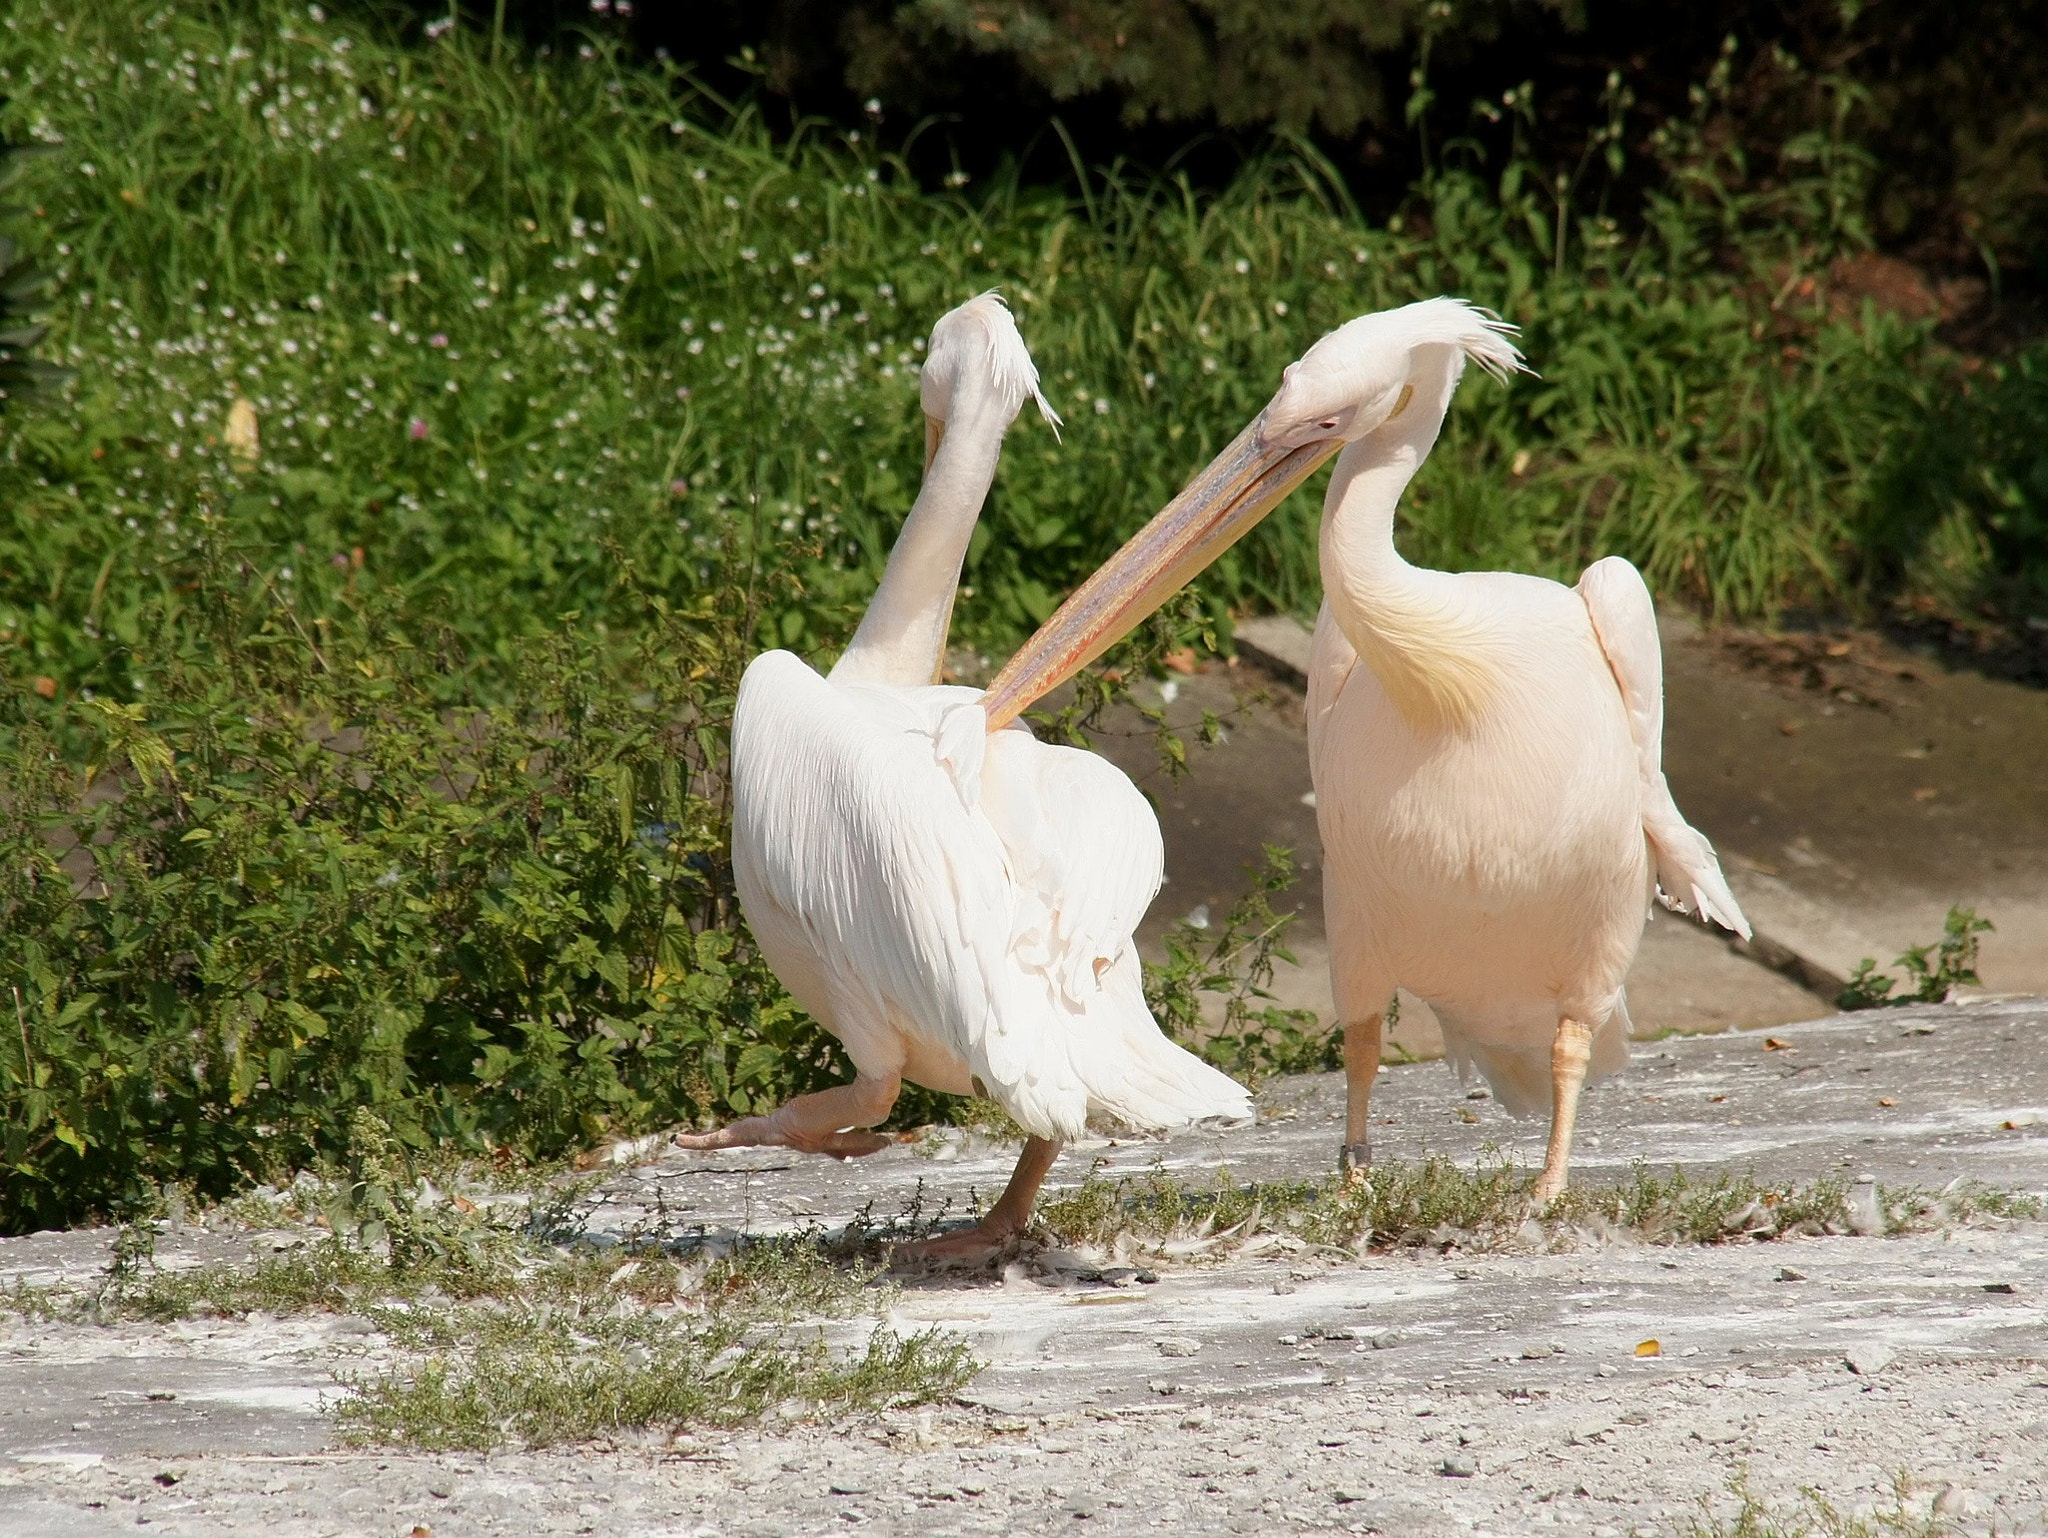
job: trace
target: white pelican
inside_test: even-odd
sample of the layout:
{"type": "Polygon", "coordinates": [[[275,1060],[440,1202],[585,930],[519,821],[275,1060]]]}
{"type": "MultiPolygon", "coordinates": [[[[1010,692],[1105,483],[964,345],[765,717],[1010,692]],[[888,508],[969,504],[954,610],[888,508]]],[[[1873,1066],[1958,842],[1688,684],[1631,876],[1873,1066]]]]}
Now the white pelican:
{"type": "Polygon", "coordinates": [[[1089,752],[1040,744],[1022,727],[992,732],[977,690],[935,686],[959,570],[1008,427],[1028,398],[1056,423],[1008,310],[987,294],[940,319],[920,379],[928,426],[926,479],[853,642],[826,679],[787,651],[769,651],[749,664],[735,704],[733,742],[735,883],[765,957],[798,1002],[841,1041],[857,1072],[853,1081],[678,1143],[699,1149],[771,1144],[851,1158],[890,1141],[866,1130],[887,1117],[904,1079],[949,1093],[989,1095],[1031,1134],[1005,1193],[977,1227],[926,1250],[974,1252],[1021,1228],[1062,1141],[1078,1136],[1092,1110],[1147,1128],[1251,1114],[1244,1089],[1166,1039],[1146,1008],[1132,932],[1161,882],[1163,851],[1153,810],[1120,770],[1089,752]]]}
{"type": "Polygon", "coordinates": [[[1662,662],[1651,596],[1634,566],[1616,556],[1595,562],[1575,587],[1512,572],[1445,573],[1408,566],[1392,542],[1396,502],[1434,443],[1467,359],[1502,379],[1523,366],[1507,325],[1459,300],[1439,298],[1356,319],[1326,336],[1292,367],[1266,409],[1225,452],[1072,598],[989,689],[992,718],[1020,680],[1037,689],[1090,660],[1272,507],[1331,453],[1338,453],[1322,516],[1320,558],[1325,596],[1312,650],[1308,718],[1336,1002],[1344,1026],[1349,1109],[1342,1164],[1354,1170],[1369,1160],[1368,1104],[1381,1052],[1383,1011],[1398,984],[1431,1002],[1460,1075],[1476,1068],[1511,1112],[1552,1115],[1539,1201],[1564,1190],[1579,1093],[1587,1079],[1626,1064],[1629,1023],[1622,991],[1653,897],[1749,936],[1709,842],[1679,815],[1661,770],[1662,662]]]}

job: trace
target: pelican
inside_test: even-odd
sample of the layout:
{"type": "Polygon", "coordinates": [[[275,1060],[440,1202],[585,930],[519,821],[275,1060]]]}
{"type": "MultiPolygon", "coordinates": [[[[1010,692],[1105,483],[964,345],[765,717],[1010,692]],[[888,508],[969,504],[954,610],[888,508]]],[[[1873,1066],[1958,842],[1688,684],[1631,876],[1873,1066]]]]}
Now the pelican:
{"type": "Polygon", "coordinates": [[[1435,572],[1403,562],[1392,539],[1397,500],[1431,449],[1468,360],[1504,381],[1523,366],[1510,326],[1458,299],[1438,298],[1358,318],[1324,337],[1292,367],[1264,411],[1180,496],[1079,590],[990,686],[988,710],[997,719],[1010,693],[1085,665],[1335,453],[1318,545],[1325,596],[1311,652],[1308,719],[1337,1010],[1344,1027],[1349,1107],[1340,1165],[1355,1172],[1370,1162],[1368,1103],[1379,1064],[1384,1010],[1398,985],[1431,1002],[1460,1076],[1478,1072],[1510,1112],[1552,1117],[1545,1163],[1532,1194],[1546,1202],[1564,1190],[1581,1088],[1627,1063],[1629,1023],[1623,989],[1653,898],[1749,937],[1709,842],[1678,813],[1661,768],[1662,658],[1651,595],[1633,565],[1612,555],[1589,566],[1575,588],[1515,572],[1435,572]]]}
{"type": "Polygon", "coordinates": [[[736,701],[732,737],[734,881],[747,919],[771,966],[796,1000],[842,1043],[856,1070],[852,1081],[707,1133],[679,1136],[681,1147],[704,1149],[771,1144],[846,1158],[874,1152],[890,1140],[867,1130],[886,1118],[905,1080],[948,1093],[990,1096],[1030,1134],[1006,1191],[975,1228],[924,1247],[927,1253],[976,1253],[1022,1228],[1062,1142],[1078,1136],[1092,1111],[1149,1129],[1251,1113],[1244,1089],[1165,1038],[1146,1007],[1132,932],[1162,881],[1163,848],[1153,810],[1121,771],[1092,753],[1039,743],[1011,717],[992,730],[977,690],[936,685],[959,570],[1009,426],[1029,399],[1056,425],[1009,310],[991,293],[949,312],[934,329],[919,382],[927,421],[927,474],[873,600],[840,661],[825,678],[788,651],[767,651],[747,667],[736,701]]]}

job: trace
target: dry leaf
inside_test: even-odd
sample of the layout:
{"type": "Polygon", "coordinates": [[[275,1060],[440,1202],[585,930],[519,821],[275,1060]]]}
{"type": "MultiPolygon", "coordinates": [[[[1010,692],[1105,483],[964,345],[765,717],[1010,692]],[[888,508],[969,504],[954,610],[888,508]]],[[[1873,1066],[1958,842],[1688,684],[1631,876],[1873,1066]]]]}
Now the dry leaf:
{"type": "Polygon", "coordinates": [[[1935,798],[1938,794],[1938,790],[1933,787],[1922,787],[1915,789],[1912,793],[1913,799],[1917,802],[1923,802],[1935,798]]]}
{"type": "Polygon", "coordinates": [[[38,676],[33,679],[31,687],[36,694],[46,699],[54,699],[57,692],[57,684],[53,678],[46,676],[38,676]]]}
{"type": "Polygon", "coordinates": [[[1891,1108],[1897,1105],[1896,1099],[1891,1097],[1884,1097],[1879,1099],[1877,1103],[1880,1107],[1891,1108]]]}
{"type": "Polygon", "coordinates": [[[226,444],[232,456],[246,467],[255,465],[259,455],[259,433],[257,413],[252,403],[246,397],[237,397],[231,405],[227,419],[224,436],[226,444]]]}
{"type": "Polygon", "coordinates": [[[1192,648],[1183,648],[1166,655],[1162,660],[1167,668],[1185,675],[1195,673],[1197,665],[1196,655],[1192,648]]]}
{"type": "Polygon", "coordinates": [[[1634,1355],[1639,1358],[1661,1357],[1661,1345],[1659,1340],[1653,1338],[1639,1342],[1634,1349],[1634,1355]]]}
{"type": "Polygon", "coordinates": [[[1792,1044],[1776,1037],[1767,1037],[1763,1044],[1764,1051],[1775,1051],[1789,1049],[1792,1044]]]}

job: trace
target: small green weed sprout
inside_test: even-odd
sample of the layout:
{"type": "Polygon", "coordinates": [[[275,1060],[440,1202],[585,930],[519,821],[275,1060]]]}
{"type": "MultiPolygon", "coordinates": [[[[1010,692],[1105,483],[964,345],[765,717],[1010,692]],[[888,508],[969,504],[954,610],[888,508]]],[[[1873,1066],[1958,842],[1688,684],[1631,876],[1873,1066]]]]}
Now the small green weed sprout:
{"type": "Polygon", "coordinates": [[[1969,906],[1952,906],[1946,917],[1943,937],[1935,944],[1912,946],[1892,963],[1906,974],[1902,985],[1910,991],[1894,994],[1901,981],[1877,972],[1873,958],[1865,958],[1859,964],[1835,1002],[1840,1009],[1850,1011],[1877,1007],[1944,1002],[1955,988],[1980,985],[1976,968],[1981,934],[1994,932],[1995,926],[1969,906]]]}
{"type": "Polygon", "coordinates": [[[1295,876],[1292,851],[1268,844],[1260,866],[1248,872],[1252,883],[1220,924],[1200,927],[1183,920],[1166,936],[1167,958],[1146,972],[1146,997],[1163,1031],[1226,1072],[1249,1084],[1276,1074],[1323,1071],[1341,1066],[1341,1034],[1320,1029],[1314,1011],[1278,1007],[1267,990],[1277,962],[1296,962],[1282,940],[1294,914],[1275,912],[1272,899],[1292,886],[1295,876]],[[1221,1000],[1221,1020],[1212,1026],[1210,1010],[1221,1000]]]}
{"type": "Polygon", "coordinates": [[[1743,1471],[1730,1480],[1728,1489],[1736,1504],[1734,1511],[1716,1515],[1703,1499],[1701,1515],[1690,1520],[1681,1538],[1947,1538],[1958,1529],[1931,1511],[1931,1502],[1913,1500],[1914,1481],[1904,1472],[1894,1475],[1891,1504],[1864,1517],[1844,1513],[1816,1491],[1803,1489],[1796,1504],[1777,1511],[1754,1494],[1743,1471]]]}

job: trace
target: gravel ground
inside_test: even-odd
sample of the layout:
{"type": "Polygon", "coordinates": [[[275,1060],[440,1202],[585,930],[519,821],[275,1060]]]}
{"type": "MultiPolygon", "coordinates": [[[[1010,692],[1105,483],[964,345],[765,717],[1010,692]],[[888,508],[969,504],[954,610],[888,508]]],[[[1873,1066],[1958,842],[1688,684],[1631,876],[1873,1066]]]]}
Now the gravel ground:
{"type": "MultiPolygon", "coordinates": [[[[1668,1247],[1585,1233],[1568,1248],[1356,1257],[1275,1240],[1221,1262],[1151,1263],[1157,1282],[1096,1279],[1116,1254],[1027,1251],[998,1275],[905,1277],[890,1322],[958,1330],[989,1366],[954,1404],[842,1421],[490,1457],[340,1450],[321,1408],[343,1376],[384,1360],[384,1342],[357,1318],[197,1320],[173,1326],[0,1323],[0,1534],[389,1534],[754,1534],[1348,1530],[1395,1534],[1682,1533],[1706,1502],[1725,1515],[1738,1470],[1758,1496],[1781,1501],[1810,1486],[1846,1510],[1888,1501],[1896,1475],[1963,1531],[2048,1534],[2048,1224],[1983,1220],[1942,1233],[1668,1247]]],[[[1644,1044],[1627,1074],[1588,1094],[1580,1172],[1613,1180],[1633,1163],[1803,1179],[1831,1176],[1939,1188],[1959,1176],[2036,1194],[2048,1188],[2048,1001],[1895,1010],[1776,1029],[1644,1044]]],[[[958,1210],[999,1184],[1012,1149],[958,1138],[839,1166],[762,1152],[668,1156],[613,1175],[582,1211],[589,1240],[841,1224],[859,1211],[958,1210]]],[[[1055,1177],[1072,1184],[1097,1160],[1114,1171],[1313,1176],[1334,1159],[1342,1082],[1314,1077],[1272,1086],[1259,1128],[1098,1145],[1068,1154],[1055,1177]]],[[[1433,1064],[1386,1070],[1375,1142],[1383,1157],[1537,1158],[1541,1131],[1511,1123],[1433,1064]]],[[[82,1231],[0,1241],[0,1284],[79,1276],[105,1263],[109,1235],[82,1231]]],[[[240,1253],[277,1239],[184,1229],[159,1246],[167,1264],[240,1253]]]]}

